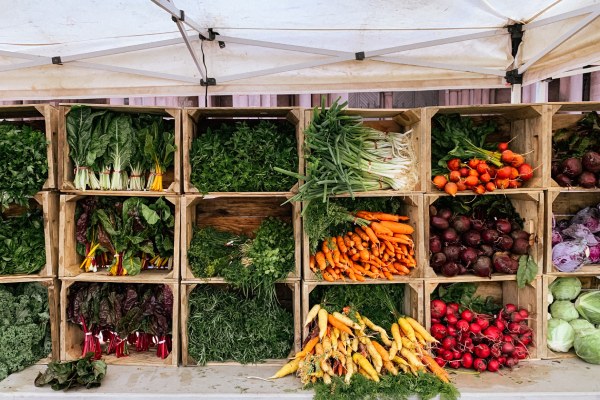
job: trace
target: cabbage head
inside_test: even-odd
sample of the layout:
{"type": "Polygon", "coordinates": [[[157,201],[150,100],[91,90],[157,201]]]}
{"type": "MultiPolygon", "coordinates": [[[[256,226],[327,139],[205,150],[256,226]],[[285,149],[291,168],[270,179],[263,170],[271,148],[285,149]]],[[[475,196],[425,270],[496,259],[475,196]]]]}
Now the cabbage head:
{"type": "Polygon", "coordinates": [[[580,358],[589,363],[596,364],[600,364],[600,329],[595,329],[593,330],[586,330],[582,331],[580,335],[577,336],[574,343],[576,353],[580,358]]]}
{"type": "Polygon", "coordinates": [[[584,319],[580,318],[568,322],[573,328],[575,332],[576,335],[580,334],[581,331],[591,329],[595,329],[594,325],[592,324],[588,321],[584,319]]]}
{"type": "Polygon", "coordinates": [[[581,316],[593,324],[600,324],[600,291],[590,291],[579,296],[579,297],[575,303],[575,307],[581,316]]]}
{"type": "Polygon", "coordinates": [[[553,318],[560,319],[569,322],[572,320],[579,318],[579,314],[576,309],[573,303],[569,301],[565,300],[559,300],[552,303],[550,307],[550,311],[553,318]]]}
{"type": "Polygon", "coordinates": [[[568,352],[573,345],[575,338],[575,332],[572,326],[564,320],[554,318],[548,321],[547,338],[547,347],[553,351],[558,352],[568,352]]]}
{"type": "Polygon", "coordinates": [[[577,298],[581,291],[582,286],[581,282],[578,278],[574,277],[566,277],[562,278],[558,278],[548,286],[555,300],[573,300],[577,298]]]}

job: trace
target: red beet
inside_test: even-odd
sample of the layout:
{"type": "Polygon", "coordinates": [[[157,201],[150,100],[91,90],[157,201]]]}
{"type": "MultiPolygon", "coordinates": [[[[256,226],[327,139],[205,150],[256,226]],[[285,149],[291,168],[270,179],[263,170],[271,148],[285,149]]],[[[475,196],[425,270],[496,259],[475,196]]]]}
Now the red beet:
{"type": "Polygon", "coordinates": [[[464,243],[468,246],[475,247],[481,244],[481,234],[477,231],[473,230],[471,230],[466,232],[462,235],[462,239],[464,243]]]}
{"type": "Polygon", "coordinates": [[[431,302],[431,314],[432,318],[436,318],[440,319],[444,317],[446,314],[447,307],[444,301],[440,300],[441,299],[436,299],[431,302]]]}
{"type": "Polygon", "coordinates": [[[449,366],[454,369],[459,369],[461,365],[461,361],[457,360],[456,360],[449,362],[449,366]]]}
{"type": "Polygon", "coordinates": [[[459,233],[463,233],[468,231],[471,227],[471,223],[468,217],[467,217],[463,215],[459,215],[454,218],[454,219],[452,223],[452,227],[459,233]]]}
{"type": "Polygon", "coordinates": [[[510,222],[508,220],[504,219],[498,219],[495,226],[498,231],[503,234],[508,234],[512,231],[512,227],[510,222]]]}
{"type": "Polygon", "coordinates": [[[453,243],[458,242],[459,238],[458,234],[455,229],[451,228],[448,228],[443,231],[441,235],[442,240],[446,243],[453,243]]]}
{"type": "Polygon", "coordinates": [[[474,351],[475,355],[480,358],[484,359],[490,356],[490,347],[485,344],[480,344],[476,346],[475,345],[474,351]]]}
{"type": "Polygon", "coordinates": [[[473,365],[473,357],[471,353],[464,353],[462,359],[461,358],[461,363],[464,368],[470,369],[473,365]]]}
{"type": "Polygon", "coordinates": [[[514,357],[507,357],[505,365],[511,369],[518,364],[519,360],[518,358],[514,357]]]}
{"type": "Polygon", "coordinates": [[[468,331],[470,326],[469,322],[461,319],[462,320],[458,320],[455,325],[456,325],[457,330],[464,332],[468,331]]]}
{"type": "Polygon", "coordinates": [[[453,262],[447,262],[442,268],[442,274],[447,277],[453,277],[459,274],[460,270],[460,266],[457,263],[453,262]]]}
{"type": "Polygon", "coordinates": [[[464,264],[469,265],[473,263],[477,260],[478,256],[476,250],[470,247],[467,248],[461,252],[460,257],[461,260],[464,264]]]}
{"type": "Polygon", "coordinates": [[[474,369],[480,372],[482,372],[486,370],[487,369],[487,365],[484,359],[480,358],[476,358],[473,362],[473,365],[474,369]]]}
{"type": "MultiPolygon", "coordinates": [[[[502,344],[501,351],[502,353],[507,354],[511,354],[514,350],[515,348],[513,344],[509,342],[505,342],[502,344]]],[[[512,341],[512,338],[511,339],[512,341]]]]}
{"type": "Polygon", "coordinates": [[[563,174],[559,174],[554,178],[558,184],[562,187],[571,187],[572,185],[572,181],[568,176],[563,174]]]}
{"type": "Polygon", "coordinates": [[[499,341],[502,334],[502,331],[495,326],[490,326],[484,330],[483,333],[484,337],[494,342],[499,341]]]}
{"type": "Polygon", "coordinates": [[[519,238],[515,240],[514,239],[513,245],[510,251],[514,254],[520,255],[524,255],[528,254],[530,248],[529,241],[530,240],[519,238]]]}
{"type": "Polygon", "coordinates": [[[488,244],[483,244],[479,247],[482,252],[481,256],[482,255],[489,257],[492,257],[494,253],[494,250],[492,246],[488,244]]]}
{"type": "Polygon", "coordinates": [[[452,244],[447,246],[443,249],[443,253],[448,261],[458,261],[460,257],[461,249],[460,245],[452,244]]]}
{"type": "Polygon", "coordinates": [[[501,353],[501,348],[497,345],[493,345],[490,349],[490,353],[492,357],[496,358],[501,356],[502,352],[501,353]]]}
{"type": "Polygon", "coordinates": [[[438,340],[442,340],[446,335],[447,337],[447,331],[446,326],[445,326],[441,324],[433,324],[430,330],[430,332],[433,337],[438,340]]]}
{"type": "Polygon", "coordinates": [[[582,165],[585,170],[593,173],[600,172],[600,155],[596,152],[592,151],[588,151],[583,155],[582,160],[582,165]]]}
{"type": "Polygon", "coordinates": [[[434,235],[430,237],[430,252],[433,253],[438,253],[442,251],[442,242],[439,236],[438,235],[434,235]]]}
{"type": "Polygon", "coordinates": [[[475,315],[471,310],[465,309],[461,314],[461,318],[467,321],[467,322],[471,322],[475,316],[475,315]]]}
{"type": "Polygon", "coordinates": [[[469,327],[469,331],[473,334],[478,334],[480,333],[482,329],[480,325],[474,322],[472,323],[471,323],[469,327]]]}
{"type": "Polygon", "coordinates": [[[444,230],[449,228],[449,223],[447,219],[443,218],[438,214],[439,215],[432,216],[431,219],[431,226],[437,229],[444,230]]]}
{"type": "Polygon", "coordinates": [[[458,323],[458,317],[453,314],[451,314],[446,316],[446,322],[450,325],[456,325],[457,321],[458,323]]]}
{"type": "Polygon", "coordinates": [[[497,246],[502,250],[506,250],[506,251],[510,250],[513,246],[513,240],[509,235],[503,234],[505,235],[501,235],[497,242],[497,246]]]}
{"type": "Polygon", "coordinates": [[[596,183],[596,178],[594,173],[586,171],[584,171],[578,178],[578,185],[584,188],[591,188],[595,187],[596,183]]]}
{"type": "Polygon", "coordinates": [[[437,253],[433,254],[430,260],[430,266],[437,272],[441,272],[441,269],[444,264],[448,261],[446,256],[445,254],[440,252],[441,253],[437,253]]]}
{"type": "Polygon", "coordinates": [[[518,312],[514,312],[510,314],[510,320],[513,322],[519,323],[524,320],[524,319],[520,313],[518,312]]]}
{"type": "Polygon", "coordinates": [[[509,303],[504,306],[503,310],[505,314],[509,314],[519,310],[518,309],[517,306],[511,303],[509,303]]]}
{"type": "Polygon", "coordinates": [[[451,336],[447,336],[442,340],[441,344],[442,346],[445,350],[452,350],[456,346],[457,342],[455,338],[451,336]]]}
{"type": "Polygon", "coordinates": [[[482,330],[486,329],[489,325],[489,320],[480,315],[475,319],[475,322],[480,326],[482,330]]]}
{"type": "Polygon", "coordinates": [[[441,357],[435,357],[435,359],[434,359],[437,364],[441,367],[445,367],[446,363],[441,357]]]}
{"type": "Polygon", "coordinates": [[[447,328],[447,332],[449,336],[456,337],[457,335],[457,329],[453,326],[448,326],[447,328]]]}
{"type": "Polygon", "coordinates": [[[498,231],[497,231],[490,229],[485,229],[487,230],[483,230],[481,236],[484,243],[492,245],[497,241],[500,235],[499,235],[498,231]]]}
{"type": "Polygon", "coordinates": [[[437,216],[438,216],[447,220],[449,220],[452,218],[453,214],[451,210],[447,209],[442,209],[438,211],[437,216]]]}
{"type": "Polygon", "coordinates": [[[484,221],[476,219],[472,219],[474,220],[471,220],[471,227],[473,230],[480,231],[484,229],[485,228],[485,224],[484,221]]]}
{"type": "Polygon", "coordinates": [[[487,370],[491,372],[496,372],[499,370],[500,364],[496,358],[492,358],[488,363],[487,370]]]}
{"type": "Polygon", "coordinates": [[[520,229],[516,229],[511,232],[510,235],[515,241],[518,239],[522,239],[529,240],[530,235],[529,233],[525,231],[520,229]]]}
{"type": "Polygon", "coordinates": [[[492,261],[490,257],[482,255],[478,257],[473,265],[473,272],[476,276],[483,277],[490,277],[492,273],[492,261]]]}
{"type": "Polygon", "coordinates": [[[529,313],[528,310],[524,309],[519,309],[518,312],[523,318],[523,319],[527,319],[529,317],[529,313]]]}
{"type": "Polygon", "coordinates": [[[447,303],[447,308],[452,311],[453,314],[458,314],[460,307],[460,305],[459,304],[455,302],[450,302],[452,303],[447,303]]]}
{"type": "Polygon", "coordinates": [[[443,350],[441,353],[443,359],[447,361],[449,361],[453,360],[454,356],[452,351],[448,350],[443,350]]]}
{"type": "Polygon", "coordinates": [[[512,354],[512,355],[520,360],[527,358],[528,353],[526,347],[522,344],[517,344],[512,354]]]}
{"type": "Polygon", "coordinates": [[[562,166],[563,170],[562,173],[570,178],[575,178],[581,174],[583,169],[581,160],[577,158],[569,158],[562,161],[562,166]]]}

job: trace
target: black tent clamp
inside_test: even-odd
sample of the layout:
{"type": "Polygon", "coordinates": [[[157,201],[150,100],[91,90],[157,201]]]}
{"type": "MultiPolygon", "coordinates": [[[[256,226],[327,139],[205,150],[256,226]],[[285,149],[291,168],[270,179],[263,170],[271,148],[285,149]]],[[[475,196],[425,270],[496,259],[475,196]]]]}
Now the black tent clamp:
{"type": "MultiPolygon", "coordinates": [[[[519,47],[522,42],[523,34],[523,29],[522,31],[523,23],[515,23],[506,27],[511,36],[511,53],[513,57],[516,57],[519,47]]],[[[523,78],[522,80],[523,74],[518,74],[518,69],[514,69],[506,72],[505,79],[508,83],[513,84],[522,84],[523,78]]]]}

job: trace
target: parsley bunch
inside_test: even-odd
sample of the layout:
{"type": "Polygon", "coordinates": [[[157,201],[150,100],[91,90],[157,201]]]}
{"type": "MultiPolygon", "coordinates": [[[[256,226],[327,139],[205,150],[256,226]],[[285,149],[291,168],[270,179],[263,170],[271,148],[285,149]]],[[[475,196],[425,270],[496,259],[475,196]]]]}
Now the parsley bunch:
{"type": "Polygon", "coordinates": [[[37,208],[20,216],[3,218],[0,214],[0,221],[2,225],[0,232],[0,264],[0,275],[29,274],[37,273],[43,268],[46,263],[45,240],[42,211],[37,208]]]}

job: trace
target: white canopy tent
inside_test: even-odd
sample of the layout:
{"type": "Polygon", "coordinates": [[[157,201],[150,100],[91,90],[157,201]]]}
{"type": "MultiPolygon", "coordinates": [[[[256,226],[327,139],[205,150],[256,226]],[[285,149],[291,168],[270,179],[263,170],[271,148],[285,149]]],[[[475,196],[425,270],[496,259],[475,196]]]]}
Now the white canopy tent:
{"type": "Polygon", "coordinates": [[[600,53],[600,0],[339,0],[294,2],[287,0],[236,1],[174,0],[106,0],[20,1],[0,0],[3,6],[0,27],[0,99],[33,99],[132,96],[198,95],[208,89],[209,94],[290,93],[506,87],[507,70],[517,77],[510,82],[527,84],[555,77],[599,69],[600,53]],[[523,39],[514,58],[512,41],[518,44],[521,30],[523,39]]]}

